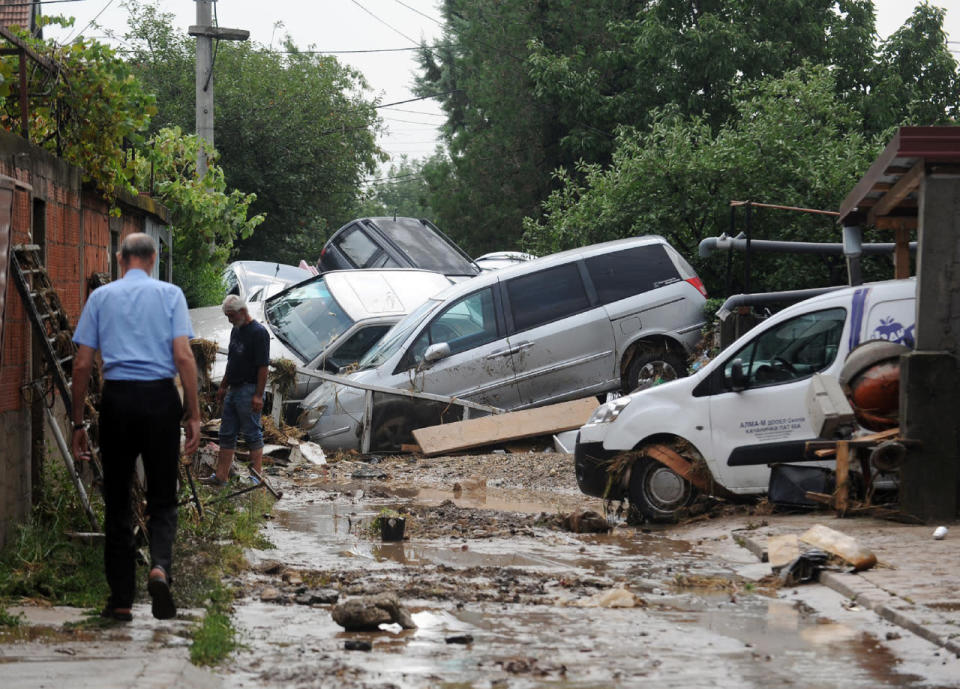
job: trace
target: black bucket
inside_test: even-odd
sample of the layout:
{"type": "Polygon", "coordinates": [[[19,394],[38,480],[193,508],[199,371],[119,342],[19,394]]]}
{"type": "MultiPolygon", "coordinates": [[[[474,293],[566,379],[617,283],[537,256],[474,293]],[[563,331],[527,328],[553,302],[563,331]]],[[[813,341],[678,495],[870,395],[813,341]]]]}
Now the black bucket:
{"type": "Polygon", "coordinates": [[[405,527],[405,517],[380,517],[380,524],[381,536],[383,541],[399,541],[403,540],[405,527]]]}

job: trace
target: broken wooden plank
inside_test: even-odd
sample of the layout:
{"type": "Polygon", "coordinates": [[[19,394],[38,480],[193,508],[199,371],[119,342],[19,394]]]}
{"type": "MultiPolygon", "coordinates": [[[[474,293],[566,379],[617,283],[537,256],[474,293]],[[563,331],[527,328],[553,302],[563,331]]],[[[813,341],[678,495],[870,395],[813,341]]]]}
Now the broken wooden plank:
{"type": "Polygon", "coordinates": [[[876,556],[868,549],[860,545],[857,540],[852,537],[817,523],[798,538],[804,542],[836,555],[853,566],[854,571],[861,571],[874,566],[877,562],[876,556]]]}
{"type": "Polygon", "coordinates": [[[412,434],[426,456],[430,456],[530,437],[545,435],[578,428],[584,424],[599,404],[594,396],[578,400],[525,410],[478,418],[414,430],[412,434]]]}
{"type": "Polygon", "coordinates": [[[776,569],[788,564],[800,556],[800,551],[798,539],[795,533],[770,537],[767,542],[767,547],[768,561],[772,568],[776,569]]]}

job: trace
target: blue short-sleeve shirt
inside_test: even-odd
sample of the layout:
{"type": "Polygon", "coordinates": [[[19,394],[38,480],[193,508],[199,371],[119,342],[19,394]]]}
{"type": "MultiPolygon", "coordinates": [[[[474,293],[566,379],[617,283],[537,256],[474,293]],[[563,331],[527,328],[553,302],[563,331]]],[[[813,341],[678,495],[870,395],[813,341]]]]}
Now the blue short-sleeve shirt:
{"type": "Polygon", "coordinates": [[[103,286],[92,292],[84,307],[74,333],[73,342],[100,350],[104,366],[104,378],[108,380],[155,380],[174,377],[177,372],[173,357],[173,339],[181,336],[194,337],[185,298],[179,287],[149,277],[142,269],[132,269],[127,271],[122,279],[103,286]]]}

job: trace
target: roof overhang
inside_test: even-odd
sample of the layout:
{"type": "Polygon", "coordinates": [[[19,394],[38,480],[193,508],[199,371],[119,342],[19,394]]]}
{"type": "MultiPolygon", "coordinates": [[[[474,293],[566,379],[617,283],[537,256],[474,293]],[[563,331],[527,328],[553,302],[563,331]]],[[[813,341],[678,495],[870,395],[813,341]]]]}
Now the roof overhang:
{"type": "Polygon", "coordinates": [[[929,126],[925,127],[901,127],[861,179],[841,204],[839,220],[844,225],[870,225],[882,229],[915,229],[917,225],[919,187],[926,175],[940,173],[960,173],[960,126],[929,126]]]}

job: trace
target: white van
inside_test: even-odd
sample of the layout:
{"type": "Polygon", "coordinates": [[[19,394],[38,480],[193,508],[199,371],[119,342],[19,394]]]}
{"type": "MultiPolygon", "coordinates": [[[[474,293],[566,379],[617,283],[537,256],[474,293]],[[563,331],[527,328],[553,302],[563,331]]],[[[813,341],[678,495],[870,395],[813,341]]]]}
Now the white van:
{"type": "Polygon", "coordinates": [[[806,408],[806,391],[814,372],[838,376],[848,352],[863,341],[882,339],[913,346],[915,315],[915,279],[867,284],[827,293],[788,307],[745,334],[692,376],[626,395],[600,406],[579,432],[575,453],[576,476],[581,490],[586,494],[615,499],[628,498],[632,506],[650,520],[669,520],[692,501],[696,491],[691,484],[661,462],[643,454],[645,448],[656,444],[669,447],[690,467],[710,472],[700,485],[716,485],[740,496],[766,493],[772,463],[805,462],[805,442],[816,439],[806,408]]]}

